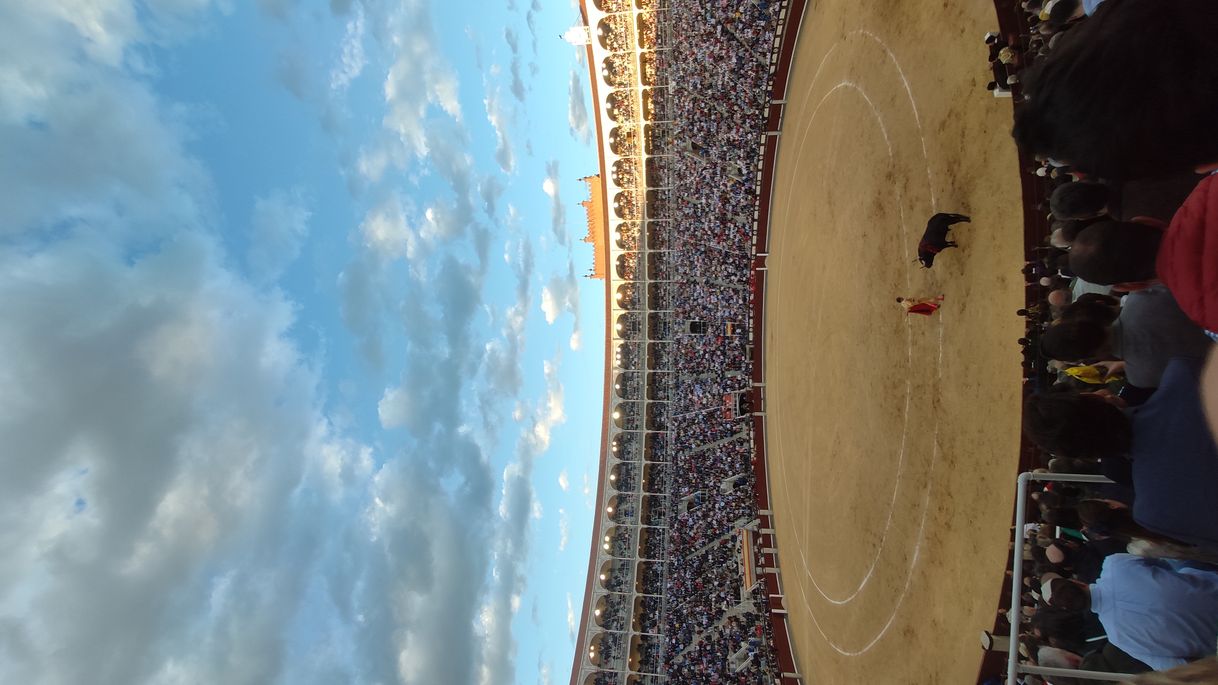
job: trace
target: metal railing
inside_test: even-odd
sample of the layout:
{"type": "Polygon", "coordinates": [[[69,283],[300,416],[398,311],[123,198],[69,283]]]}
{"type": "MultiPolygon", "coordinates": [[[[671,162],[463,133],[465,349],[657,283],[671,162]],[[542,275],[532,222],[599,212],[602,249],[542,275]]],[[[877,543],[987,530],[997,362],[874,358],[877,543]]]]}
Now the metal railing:
{"type": "Polygon", "coordinates": [[[1114,482],[1103,476],[1088,474],[1049,473],[1023,472],[1017,479],[1016,505],[1014,528],[1014,538],[1017,544],[1012,548],[1011,631],[1007,670],[1007,683],[1016,684],[1018,674],[1068,677],[1084,680],[1126,681],[1134,678],[1134,674],[1126,674],[1020,664],[1019,659],[1023,571],[1027,496],[1027,487],[1030,482],[1035,481],[1105,484],[1114,482]]]}

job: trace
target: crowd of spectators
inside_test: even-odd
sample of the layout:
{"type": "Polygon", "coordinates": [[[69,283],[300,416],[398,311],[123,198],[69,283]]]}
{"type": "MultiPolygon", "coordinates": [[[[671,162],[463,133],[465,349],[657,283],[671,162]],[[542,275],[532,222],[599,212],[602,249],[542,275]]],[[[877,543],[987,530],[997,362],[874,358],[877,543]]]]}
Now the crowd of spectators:
{"type": "MultiPolygon", "coordinates": [[[[1025,266],[1030,291],[1041,297],[1019,313],[1029,318],[1029,333],[1023,340],[1028,392],[1023,421],[1025,436],[1042,451],[1044,470],[1105,475],[1112,483],[1038,485],[1031,494],[1033,521],[1016,541],[1033,571],[1024,579],[1023,610],[1007,618],[1022,635],[1021,659],[1035,665],[1125,673],[1182,669],[1179,682],[1218,682],[1218,500],[1217,389],[1214,332],[1218,330],[1218,178],[1218,129],[1210,118],[1218,109],[1218,69],[1208,55],[1218,32],[1218,3],[1187,0],[1031,0],[1023,4],[1030,30],[1025,36],[987,35],[995,77],[990,89],[1011,90],[1016,106],[1014,138],[1049,189],[1050,232],[1025,266]]],[[[1024,684],[1092,682],[1070,677],[1022,675],[1024,684]]],[[[1137,682],[1167,682],[1142,675],[1137,682]]]]}
{"type": "MultiPolygon", "coordinates": [[[[757,174],[769,97],[769,62],[778,19],[767,1],[706,2],[702,0],[675,0],[666,12],[646,17],[648,35],[677,37],[655,59],[659,89],[653,105],[656,118],[670,122],[655,129],[650,145],[663,161],[649,172],[666,190],[654,191],[647,197],[648,245],[649,306],[660,313],[648,319],[653,342],[646,348],[651,368],[666,370],[663,388],[649,388],[647,392],[668,398],[661,439],[647,441],[647,461],[664,461],[667,471],[651,467],[647,488],[659,483],[669,502],[665,532],[651,532],[641,540],[643,556],[662,563],[644,563],[636,589],[646,600],[645,625],[663,638],[638,654],[637,673],[665,674],[666,682],[692,685],[773,682],[778,670],[763,583],[745,579],[747,553],[741,531],[757,521],[753,428],[744,398],[751,389],[752,360],[749,331],[753,301],[752,263],[757,174]]],[[[618,674],[605,674],[597,682],[618,684],[618,674]]],[[[634,353],[625,353],[631,361],[642,362],[634,353]]]]}

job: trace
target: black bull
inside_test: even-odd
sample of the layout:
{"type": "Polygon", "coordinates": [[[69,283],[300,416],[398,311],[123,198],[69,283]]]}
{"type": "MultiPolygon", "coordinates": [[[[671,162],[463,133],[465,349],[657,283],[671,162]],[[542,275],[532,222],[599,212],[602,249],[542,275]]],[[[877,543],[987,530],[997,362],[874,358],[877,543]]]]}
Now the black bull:
{"type": "Polygon", "coordinates": [[[938,213],[930,218],[918,244],[918,260],[924,268],[932,267],[936,255],[944,249],[958,246],[955,242],[948,239],[948,233],[952,225],[962,222],[970,222],[971,220],[968,216],[950,213],[938,213]]]}

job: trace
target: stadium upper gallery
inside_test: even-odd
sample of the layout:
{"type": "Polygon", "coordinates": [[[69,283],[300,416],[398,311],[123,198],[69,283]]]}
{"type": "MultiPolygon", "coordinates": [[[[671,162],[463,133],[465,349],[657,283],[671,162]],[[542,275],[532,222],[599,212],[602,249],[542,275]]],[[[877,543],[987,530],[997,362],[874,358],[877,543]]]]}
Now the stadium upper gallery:
{"type": "Polygon", "coordinates": [[[1218,162],[1207,117],[1214,89],[1163,113],[1096,123],[1131,99],[1177,106],[1153,74],[1204,60],[1202,26],[1215,27],[1214,3],[1066,0],[868,7],[847,3],[587,0],[567,40],[586,50],[601,168],[587,182],[588,241],[596,247],[591,277],[605,280],[605,395],[595,519],[571,684],[845,682],[1218,682],[1213,656],[1218,629],[1217,451],[1208,428],[1204,363],[1217,325],[1207,171],[1218,162]],[[1173,669],[1155,681],[1134,674],[1173,669]]]}
{"type": "Polygon", "coordinates": [[[0,0],[0,685],[553,685],[614,685],[941,685],[1218,684],[1218,0],[0,0]]]}

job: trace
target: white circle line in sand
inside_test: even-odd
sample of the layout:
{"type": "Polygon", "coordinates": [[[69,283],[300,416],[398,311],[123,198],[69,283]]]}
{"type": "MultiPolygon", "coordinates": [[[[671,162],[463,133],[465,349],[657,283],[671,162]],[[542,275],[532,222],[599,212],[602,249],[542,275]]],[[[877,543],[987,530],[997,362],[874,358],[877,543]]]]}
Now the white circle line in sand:
{"type": "MultiPolygon", "coordinates": [[[[853,600],[866,586],[874,574],[892,526],[901,481],[906,465],[906,447],[912,387],[907,380],[902,430],[898,456],[897,471],[894,482],[886,520],[875,553],[861,579],[851,592],[841,597],[832,597],[820,585],[811,571],[806,552],[802,543],[797,546],[805,573],[820,596],[833,605],[844,605],[853,600]]],[[[825,103],[831,96],[845,88],[851,89],[860,95],[867,104],[880,127],[881,133],[887,148],[889,159],[893,160],[893,145],[883,118],[870,96],[858,84],[844,79],[825,93],[804,125],[795,161],[798,168],[808,133],[825,103]]],[[[907,319],[906,323],[907,343],[907,361],[912,364],[913,354],[912,329],[907,319]]],[[[898,186],[897,204],[900,209],[902,234],[906,237],[908,232],[904,220],[903,197],[898,186]]],[[[789,486],[785,460],[782,464],[782,484],[784,495],[790,500],[789,486]]],[[[784,216],[790,212],[790,195],[788,195],[784,216]]],[[[909,269],[907,265],[906,270],[907,284],[909,279],[909,269]]],[[[817,307],[818,321],[821,308],[817,307]]]]}
{"type": "MultiPolygon", "coordinates": [[[[921,516],[913,554],[908,569],[904,586],[894,605],[893,610],[881,630],[861,649],[854,650],[844,648],[829,637],[822,628],[807,600],[807,593],[801,578],[797,578],[801,591],[801,599],[817,630],[831,647],[839,653],[848,656],[857,656],[871,649],[890,629],[912,584],[913,571],[919,561],[930,497],[933,490],[933,475],[939,451],[938,436],[938,421],[936,417],[933,433],[933,449],[926,493],[923,499],[921,516]]],[[[938,205],[934,192],[933,179],[919,110],[907,78],[891,49],[878,37],[866,30],[858,30],[849,35],[863,35],[880,46],[897,71],[913,111],[926,168],[928,191],[933,211],[938,205]]],[[[833,46],[822,58],[804,101],[806,109],[807,101],[811,96],[823,68],[829,57],[846,39],[833,46]]],[[[946,314],[940,314],[939,320],[938,361],[937,378],[941,381],[942,373],[943,336],[946,314]]],[[[846,85],[853,86],[864,97],[875,112],[874,106],[861,88],[851,82],[844,81],[835,86],[830,93],[846,85]]],[[[805,573],[815,586],[815,580],[808,570],[803,546],[798,544],[805,573]]],[[[825,599],[837,604],[845,604],[849,599],[836,601],[829,599],[817,585],[817,590],[825,599]]],[[[904,421],[908,424],[909,393],[907,380],[907,398],[904,421]]],[[[860,586],[851,596],[857,595],[871,575],[870,569],[860,586]]],[[[876,113],[879,120],[891,153],[891,145],[881,118],[876,113]]],[[[785,460],[783,466],[784,496],[790,499],[786,489],[785,460]]],[[[912,359],[912,339],[907,337],[907,352],[912,359]]],[[[904,219],[903,206],[899,203],[902,216],[902,233],[907,233],[904,219]]],[[[876,557],[882,551],[887,532],[887,527],[876,557]]],[[[827,94],[817,106],[818,110],[828,96],[827,94]]],[[[789,197],[784,215],[789,213],[789,197]]],[[[902,458],[905,437],[903,433],[902,444],[902,458]]],[[[889,517],[891,522],[892,508],[890,507],[889,517]]],[[[900,468],[896,488],[900,481],[900,468]]],[[[906,269],[907,283],[910,278],[906,269]]],[[[808,135],[805,126],[804,138],[808,135]]],[[[907,334],[910,328],[907,320],[907,334]]]]}

